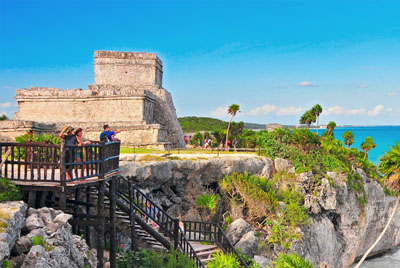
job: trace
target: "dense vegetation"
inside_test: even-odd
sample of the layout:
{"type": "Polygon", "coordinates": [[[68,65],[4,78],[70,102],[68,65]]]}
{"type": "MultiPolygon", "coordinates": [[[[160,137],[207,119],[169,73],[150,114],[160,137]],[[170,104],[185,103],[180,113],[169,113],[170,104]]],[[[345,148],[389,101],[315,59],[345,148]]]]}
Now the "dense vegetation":
{"type": "Polygon", "coordinates": [[[143,249],[137,252],[133,252],[128,250],[119,249],[117,256],[117,268],[153,268],[157,267],[174,268],[197,268],[196,264],[191,260],[190,260],[189,256],[175,251],[169,252],[161,252],[151,251],[143,249]]]}
{"type": "Polygon", "coordinates": [[[21,200],[22,196],[21,192],[19,188],[15,183],[11,182],[6,178],[4,178],[0,177],[0,202],[7,201],[12,201],[21,200]]]}
{"type": "Polygon", "coordinates": [[[178,118],[178,120],[181,126],[184,133],[190,132],[205,131],[215,131],[224,130],[228,127],[228,122],[227,122],[217,119],[205,117],[197,117],[192,116],[188,117],[184,117],[178,118]]]}
{"type": "MultiPolygon", "coordinates": [[[[184,133],[202,131],[211,131],[209,132],[217,131],[226,130],[229,123],[218,119],[206,117],[201,117],[189,116],[187,117],[183,117],[177,118],[180,124],[184,133]]],[[[243,123],[244,128],[249,129],[265,129],[265,124],[247,123],[243,123]]]]}
{"type": "Polygon", "coordinates": [[[3,115],[0,115],[0,121],[6,120],[10,120],[9,119],[5,114],[1,114],[3,115]]]}

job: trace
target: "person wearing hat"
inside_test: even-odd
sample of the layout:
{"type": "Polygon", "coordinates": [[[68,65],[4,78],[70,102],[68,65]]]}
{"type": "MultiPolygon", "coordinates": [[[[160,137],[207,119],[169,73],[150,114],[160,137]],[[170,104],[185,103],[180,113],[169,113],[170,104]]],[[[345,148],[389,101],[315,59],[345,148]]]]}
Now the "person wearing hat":
{"type": "Polygon", "coordinates": [[[106,142],[111,141],[120,141],[119,139],[114,136],[122,131],[124,131],[127,129],[121,129],[114,131],[111,130],[109,126],[107,124],[103,126],[104,131],[100,134],[100,141],[106,142]]]}
{"type": "Polygon", "coordinates": [[[73,132],[74,128],[70,126],[65,126],[61,132],[60,131],[59,137],[64,140],[65,150],[65,158],[64,163],[66,163],[65,167],[66,169],[66,174],[67,180],[70,180],[71,178],[70,174],[71,164],[75,162],[75,156],[74,147],[77,143],[77,139],[73,132]]]}

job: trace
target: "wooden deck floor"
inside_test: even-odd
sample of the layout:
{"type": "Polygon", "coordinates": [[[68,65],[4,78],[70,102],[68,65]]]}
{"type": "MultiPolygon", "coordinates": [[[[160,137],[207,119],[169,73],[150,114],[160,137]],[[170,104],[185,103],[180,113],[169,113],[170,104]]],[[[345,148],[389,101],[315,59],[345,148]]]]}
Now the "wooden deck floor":
{"type": "MultiPolygon", "coordinates": [[[[47,169],[48,170],[43,169],[37,170],[39,169],[27,169],[26,177],[24,168],[19,171],[15,168],[13,173],[9,168],[6,175],[4,168],[3,167],[2,173],[13,182],[17,185],[25,187],[44,187],[51,188],[62,187],[61,183],[61,179],[60,169],[53,169],[55,170],[47,169]],[[20,177],[22,179],[16,179],[20,177]]],[[[109,174],[103,178],[96,176],[88,178],[68,181],[67,179],[66,186],[69,187],[75,187],[95,183],[99,181],[108,179],[111,176],[118,174],[120,172],[114,172],[109,174]]],[[[79,169],[78,175],[82,174],[79,169]]]]}

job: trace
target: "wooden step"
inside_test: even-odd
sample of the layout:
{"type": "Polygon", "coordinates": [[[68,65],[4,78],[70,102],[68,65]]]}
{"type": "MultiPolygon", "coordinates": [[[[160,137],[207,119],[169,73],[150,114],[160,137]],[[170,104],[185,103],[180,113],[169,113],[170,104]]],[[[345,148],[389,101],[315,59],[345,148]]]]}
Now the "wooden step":
{"type": "Polygon", "coordinates": [[[195,253],[200,257],[198,258],[200,258],[205,256],[210,257],[210,255],[215,253],[221,250],[219,249],[215,249],[213,250],[198,252],[195,253]]]}

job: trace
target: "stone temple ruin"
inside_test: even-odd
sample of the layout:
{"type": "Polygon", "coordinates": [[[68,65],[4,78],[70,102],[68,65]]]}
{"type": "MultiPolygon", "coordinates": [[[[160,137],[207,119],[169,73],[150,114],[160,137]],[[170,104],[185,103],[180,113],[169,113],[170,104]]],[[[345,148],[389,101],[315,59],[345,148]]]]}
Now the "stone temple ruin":
{"type": "Polygon", "coordinates": [[[99,135],[104,124],[108,124],[113,129],[125,128],[127,130],[117,134],[123,144],[145,147],[185,147],[182,130],[178,122],[176,113],[171,94],[162,87],[163,66],[161,61],[154,53],[143,53],[100,51],[95,51],[94,58],[95,83],[86,89],[73,89],[63,90],[55,88],[34,87],[16,90],[16,100],[18,104],[18,111],[11,121],[0,121],[0,139],[13,139],[29,130],[33,130],[39,133],[57,133],[66,125],[83,128],[85,138],[92,140],[99,140],[99,135]]]}

